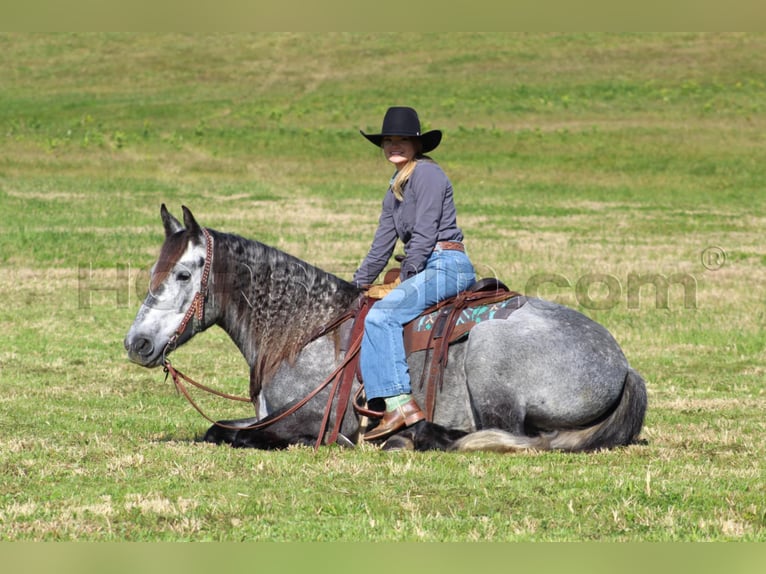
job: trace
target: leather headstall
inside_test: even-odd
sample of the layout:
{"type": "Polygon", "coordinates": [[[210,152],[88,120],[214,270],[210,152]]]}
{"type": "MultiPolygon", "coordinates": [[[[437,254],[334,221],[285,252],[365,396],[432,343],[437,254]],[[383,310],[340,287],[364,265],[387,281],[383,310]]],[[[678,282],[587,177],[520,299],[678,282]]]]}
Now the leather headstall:
{"type": "Polygon", "coordinates": [[[174,350],[179,337],[184,333],[192,319],[196,318],[199,325],[201,325],[204,318],[204,310],[205,304],[208,294],[208,283],[212,265],[213,253],[213,239],[209,232],[206,228],[202,228],[202,232],[205,238],[206,244],[206,255],[201,278],[199,290],[195,293],[194,297],[181,322],[173,335],[168,342],[163,353],[163,361],[168,362],[167,355],[170,351],[174,350]]]}

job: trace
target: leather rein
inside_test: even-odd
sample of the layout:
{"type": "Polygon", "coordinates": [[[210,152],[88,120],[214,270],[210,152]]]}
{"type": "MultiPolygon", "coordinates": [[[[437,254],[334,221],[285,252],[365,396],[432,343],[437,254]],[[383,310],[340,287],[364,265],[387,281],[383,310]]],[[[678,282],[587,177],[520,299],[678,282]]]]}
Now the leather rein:
{"type": "MultiPolygon", "coordinates": [[[[334,397],[339,393],[348,394],[353,377],[343,376],[347,366],[353,361],[361,346],[362,332],[354,337],[348,350],[339,366],[318,386],[302,399],[288,409],[273,417],[262,420],[247,426],[239,426],[227,425],[215,420],[206,414],[193,399],[184,383],[185,382],[214,395],[234,401],[253,403],[251,398],[233,395],[219,391],[196,381],[174,368],[167,355],[176,348],[178,340],[190,325],[194,328],[193,319],[197,318],[198,324],[202,324],[204,317],[204,308],[208,295],[208,283],[212,267],[213,251],[213,240],[207,228],[201,228],[206,241],[206,256],[199,288],[181,322],[163,350],[163,365],[166,378],[172,377],[175,387],[197,411],[204,418],[216,426],[232,430],[257,430],[265,428],[295,413],[335,380],[335,383],[329,397],[315,449],[320,446],[328,423],[334,397]]],[[[308,343],[330,332],[355,315],[355,311],[351,309],[318,330],[309,337],[308,343]]],[[[338,404],[335,424],[327,443],[337,440],[345,408],[345,401],[340,400],[338,404]]]]}

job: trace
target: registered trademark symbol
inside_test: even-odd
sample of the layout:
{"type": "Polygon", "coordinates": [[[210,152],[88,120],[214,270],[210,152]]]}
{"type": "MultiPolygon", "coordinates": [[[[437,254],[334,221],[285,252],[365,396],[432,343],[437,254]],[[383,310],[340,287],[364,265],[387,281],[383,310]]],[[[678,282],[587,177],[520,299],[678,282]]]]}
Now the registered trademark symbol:
{"type": "Polygon", "coordinates": [[[725,264],[727,257],[727,253],[722,247],[712,246],[704,249],[701,254],[701,260],[702,264],[707,270],[714,271],[721,269],[725,264]]]}

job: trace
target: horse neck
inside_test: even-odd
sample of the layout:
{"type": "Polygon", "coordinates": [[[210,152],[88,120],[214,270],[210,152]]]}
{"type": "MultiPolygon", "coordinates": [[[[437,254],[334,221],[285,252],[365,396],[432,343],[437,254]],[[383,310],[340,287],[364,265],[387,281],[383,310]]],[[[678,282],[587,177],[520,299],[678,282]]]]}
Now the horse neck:
{"type": "Polygon", "coordinates": [[[306,337],[348,309],[360,292],[355,286],[333,275],[272,247],[236,236],[216,233],[213,272],[214,282],[213,291],[218,323],[229,335],[241,351],[260,385],[270,378],[284,360],[293,360],[306,342],[306,337]]]}

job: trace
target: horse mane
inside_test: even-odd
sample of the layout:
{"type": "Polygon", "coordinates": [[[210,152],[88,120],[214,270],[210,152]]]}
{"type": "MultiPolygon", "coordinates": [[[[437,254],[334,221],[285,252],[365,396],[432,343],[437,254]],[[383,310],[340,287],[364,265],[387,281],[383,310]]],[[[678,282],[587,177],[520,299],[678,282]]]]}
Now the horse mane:
{"type": "Polygon", "coordinates": [[[209,230],[215,239],[212,291],[219,301],[222,318],[218,321],[238,346],[251,367],[251,396],[255,397],[274,375],[284,361],[292,363],[308,341],[310,335],[346,311],[361,293],[356,286],[334,275],[273,247],[232,234],[226,234],[209,230]]]}

